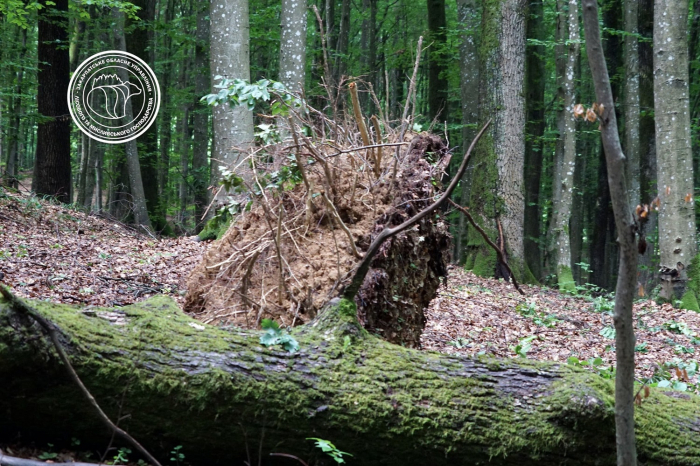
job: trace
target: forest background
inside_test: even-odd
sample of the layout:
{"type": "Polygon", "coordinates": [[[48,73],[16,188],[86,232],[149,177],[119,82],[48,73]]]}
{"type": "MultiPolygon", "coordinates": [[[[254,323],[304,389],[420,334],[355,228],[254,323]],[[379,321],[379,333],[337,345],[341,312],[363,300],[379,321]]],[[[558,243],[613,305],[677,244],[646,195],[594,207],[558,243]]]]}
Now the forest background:
{"type": "MultiPolygon", "coordinates": [[[[0,4],[0,165],[4,185],[17,187],[30,177],[33,191],[123,220],[143,224],[162,234],[192,234],[202,230],[202,217],[223,174],[219,167],[247,144],[277,142],[281,134],[266,102],[249,108],[209,107],[200,98],[214,91],[219,76],[258,84],[241,89],[249,95],[277,80],[331,116],[351,114],[348,83],[356,81],[365,115],[380,114],[390,121],[401,121],[419,36],[426,37],[415,85],[413,130],[438,132],[455,148],[447,176],[459,165],[465,147],[485,120],[494,119],[453,199],[473,210],[487,232],[505,243],[511,265],[524,282],[547,283],[567,290],[587,283],[611,291],[617,278],[618,250],[605,161],[596,123],[575,104],[595,101],[577,1],[472,0],[412,2],[407,0],[229,0],[49,1],[3,0],[0,4]],[[142,58],[155,70],[162,90],[161,111],[155,124],[133,145],[108,145],[89,139],[70,122],[64,93],[72,70],[93,53],[121,48],[142,58]],[[138,158],[144,190],[139,192],[129,171],[129,156],[138,158]]],[[[603,40],[627,164],[627,183],[631,204],[640,208],[646,223],[641,227],[646,246],[638,270],[638,296],[659,296],[698,311],[695,286],[692,263],[697,249],[695,220],[698,153],[700,2],[648,0],[607,0],[600,2],[603,40]]],[[[497,271],[495,255],[457,213],[452,213],[453,258],[479,275],[493,276],[497,271]]]]}

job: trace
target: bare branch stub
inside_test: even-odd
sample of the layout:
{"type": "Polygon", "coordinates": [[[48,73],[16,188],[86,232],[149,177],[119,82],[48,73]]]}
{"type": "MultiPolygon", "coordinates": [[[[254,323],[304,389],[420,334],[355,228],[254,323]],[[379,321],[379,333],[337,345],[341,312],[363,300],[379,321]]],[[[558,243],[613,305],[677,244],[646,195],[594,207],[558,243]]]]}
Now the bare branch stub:
{"type": "Polygon", "coordinates": [[[449,199],[448,201],[463,214],[464,214],[472,225],[482,236],[489,246],[490,246],[496,251],[498,260],[506,268],[515,288],[522,295],[526,294],[521,290],[513,273],[507,262],[505,255],[502,249],[497,246],[488,236],[485,232],[475,221],[468,210],[449,199]]]}

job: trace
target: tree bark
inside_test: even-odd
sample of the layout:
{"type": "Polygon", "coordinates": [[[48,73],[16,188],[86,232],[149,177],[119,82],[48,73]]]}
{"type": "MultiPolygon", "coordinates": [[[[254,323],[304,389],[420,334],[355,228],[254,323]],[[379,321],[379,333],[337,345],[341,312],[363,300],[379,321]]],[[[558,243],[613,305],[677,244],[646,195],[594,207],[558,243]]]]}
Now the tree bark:
{"type": "Polygon", "coordinates": [[[335,63],[334,84],[338,85],[341,79],[346,75],[347,65],[346,63],[348,58],[350,29],[350,12],[351,4],[350,0],[342,0],[341,6],[339,32],[337,38],[337,44],[335,48],[335,63]]]}
{"type": "MultiPolygon", "coordinates": [[[[652,42],[653,32],[654,0],[641,0],[639,7],[639,34],[647,40],[639,42],[640,107],[641,112],[640,119],[640,185],[643,202],[650,203],[657,195],[656,153],[654,109],[653,74],[653,53],[652,42]]],[[[658,214],[653,208],[644,229],[647,239],[648,246],[645,253],[640,258],[640,273],[639,280],[643,291],[646,296],[658,283],[658,227],[657,220],[658,214]]]]}
{"type": "MultiPolygon", "coordinates": [[[[457,4],[458,12],[458,22],[461,26],[462,41],[460,47],[460,80],[462,129],[461,133],[462,147],[466,147],[475,136],[478,119],[479,83],[477,38],[479,27],[480,17],[478,13],[476,0],[459,0],[457,4]]],[[[463,263],[467,233],[466,217],[460,214],[455,239],[455,252],[454,257],[457,263],[463,263]]],[[[460,205],[465,206],[469,205],[469,196],[471,183],[472,171],[467,169],[459,186],[460,194],[460,205]]]]}
{"type": "MultiPolygon", "coordinates": [[[[687,40],[688,0],[673,1],[656,0],[654,7],[654,102],[656,127],[657,185],[660,201],[658,218],[659,234],[660,266],[682,269],[678,264],[688,267],[696,254],[693,172],[690,132],[690,120],[688,74],[688,49],[687,40]]],[[[685,292],[686,275],[682,272],[676,288],[676,296],[663,296],[671,300],[679,299],[685,292]]]]}
{"type": "MultiPolygon", "coordinates": [[[[545,88],[546,78],[544,57],[546,52],[545,46],[540,43],[528,45],[526,52],[526,104],[527,114],[526,133],[524,185],[525,191],[524,226],[524,240],[525,262],[536,280],[542,280],[542,246],[540,241],[541,231],[540,190],[544,146],[542,140],[545,129],[545,88]]],[[[542,0],[535,0],[530,2],[527,22],[527,30],[529,38],[542,42],[546,39],[546,31],[544,17],[544,10],[542,0]]]]}
{"type": "Polygon", "coordinates": [[[597,102],[605,107],[599,113],[602,142],[605,150],[608,178],[620,250],[620,257],[613,318],[616,332],[615,422],[616,428],[617,462],[618,466],[634,466],[638,463],[635,442],[634,371],[634,354],[635,340],[632,309],[637,276],[637,244],[636,237],[637,227],[629,201],[625,176],[626,159],[620,144],[614,102],[600,37],[597,0],[583,0],[583,14],[588,58],[593,78],[597,102]]]}
{"type": "MultiPolygon", "coordinates": [[[[230,79],[250,80],[249,47],[249,17],[248,0],[212,0],[210,14],[210,64],[212,77],[221,76],[230,79]]],[[[213,118],[214,145],[211,172],[212,184],[218,184],[222,177],[221,167],[232,170],[246,155],[246,150],[254,142],[253,114],[244,106],[231,106],[223,104],[213,108],[213,118]]],[[[248,181],[253,178],[246,166],[240,166],[237,173],[248,181]]],[[[222,188],[217,196],[217,202],[225,202],[227,194],[222,188]]],[[[217,89],[211,91],[217,93],[217,89]]]]}
{"type": "Polygon", "coordinates": [[[37,130],[37,144],[32,189],[36,194],[52,196],[62,202],[69,203],[71,199],[70,121],[67,101],[66,97],[70,78],[69,73],[69,43],[65,16],[68,12],[68,0],[54,0],[54,6],[45,6],[39,17],[38,36],[38,60],[39,64],[37,97],[38,113],[49,119],[40,123],[37,130]]]}
{"type": "Polygon", "coordinates": [[[445,0],[427,0],[427,15],[428,19],[429,39],[433,44],[428,50],[428,116],[429,120],[439,119],[439,121],[445,121],[448,117],[448,105],[447,94],[448,84],[446,78],[440,75],[445,72],[445,67],[443,55],[446,44],[446,23],[445,0]]]}
{"type": "Polygon", "coordinates": [[[280,75],[280,80],[290,91],[299,92],[303,91],[305,84],[306,47],[307,5],[306,0],[282,0],[281,21],[280,75]]]}
{"type": "Polygon", "coordinates": [[[639,97],[639,66],[638,29],[638,16],[639,0],[624,0],[624,18],[626,35],[624,37],[623,51],[625,65],[624,120],[624,147],[628,158],[627,167],[627,178],[631,204],[635,206],[641,203],[640,180],[639,112],[640,108],[639,97]]]}
{"type": "MultiPolygon", "coordinates": [[[[480,51],[480,99],[479,109],[481,122],[493,117],[494,123],[487,136],[480,141],[473,164],[480,167],[480,176],[474,178],[471,193],[471,203],[475,212],[475,219],[496,243],[504,242],[509,264],[521,282],[527,282],[523,243],[524,217],[523,173],[525,142],[524,134],[525,120],[524,95],[525,31],[525,0],[489,0],[484,2],[480,51]]],[[[484,241],[479,233],[470,229],[469,235],[467,267],[473,270],[477,275],[492,276],[496,275],[496,255],[484,241]]]]}
{"type": "MultiPolygon", "coordinates": [[[[159,166],[158,137],[157,133],[158,125],[153,124],[139,138],[139,146],[138,154],[142,178],[149,181],[143,185],[149,217],[154,229],[159,232],[167,230],[167,223],[165,217],[165,203],[161,201],[159,194],[158,176],[159,166]]],[[[128,33],[126,40],[126,51],[139,57],[155,70],[155,53],[154,30],[156,0],[134,0],[132,3],[140,8],[137,12],[138,22],[127,17],[125,22],[128,33]]],[[[162,107],[166,105],[165,100],[162,107]]]]}
{"type": "MultiPolygon", "coordinates": [[[[292,332],[301,349],[293,354],[259,345],[260,333],[204,326],[183,314],[168,297],[157,297],[135,305],[110,310],[84,309],[38,302],[30,303],[58,327],[60,340],[78,374],[109,416],[122,418],[120,425],[157,456],[164,457],[178,444],[189,461],[212,465],[239,464],[246,459],[246,451],[290,453],[306,459],[314,453],[310,436],[328,439],[363,465],[448,464],[611,464],[615,455],[613,439],[612,384],[595,374],[559,364],[453,356],[407,349],[383,341],[363,331],[354,316],[355,307],[344,300],[322,312],[315,321],[292,332]]],[[[59,444],[79,437],[82,446],[104,447],[110,439],[107,431],[59,364],[50,341],[39,336],[39,325],[10,310],[6,301],[0,301],[0,420],[0,432],[59,444]]],[[[687,465],[700,463],[698,396],[654,390],[637,413],[640,455],[648,464],[687,465]]]]}
{"type": "Polygon", "coordinates": [[[195,211],[195,229],[198,233],[203,225],[202,218],[209,202],[209,175],[210,171],[208,157],[210,120],[209,115],[209,109],[198,100],[211,90],[211,77],[208,64],[209,42],[209,2],[197,3],[197,30],[195,36],[196,40],[194,57],[195,93],[193,124],[193,142],[192,171],[195,211]]]}
{"type": "MultiPolygon", "coordinates": [[[[134,220],[137,225],[150,229],[151,223],[148,208],[147,210],[146,198],[141,169],[138,149],[136,140],[134,139],[125,143],[126,163],[131,195],[132,208],[134,216],[134,220]]],[[[124,14],[115,7],[111,8],[115,25],[114,34],[115,44],[117,50],[125,51],[126,47],[124,33],[124,14]]],[[[124,122],[133,121],[133,112],[131,99],[127,99],[125,106],[124,122]]],[[[120,79],[124,82],[129,80],[126,70],[119,68],[120,79]]],[[[155,179],[151,177],[151,182],[155,179]]]]}
{"type": "Polygon", "coordinates": [[[549,236],[553,272],[556,273],[559,290],[576,291],[572,271],[570,231],[570,223],[573,198],[573,185],[576,159],[576,127],[573,109],[575,102],[575,81],[580,39],[579,35],[578,0],[559,0],[557,3],[559,12],[557,29],[561,44],[560,50],[557,54],[557,75],[559,91],[562,106],[557,115],[559,135],[557,150],[554,182],[553,186],[554,196],[552,219],[549,236]]]}

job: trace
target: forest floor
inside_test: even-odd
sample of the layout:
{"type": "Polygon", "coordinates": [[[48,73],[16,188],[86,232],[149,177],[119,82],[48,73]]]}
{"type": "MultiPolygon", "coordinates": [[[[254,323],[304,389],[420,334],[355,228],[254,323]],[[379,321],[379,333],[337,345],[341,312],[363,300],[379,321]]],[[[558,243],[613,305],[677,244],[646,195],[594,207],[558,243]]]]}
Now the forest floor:
{"type": "MultiPolygon", "coordinates": [[[[157,239],[114,221],[70,209],[25,195],[7,193],[0,201],[0,279],[22,297],[72,304],[104,306],[122,306],[158,293],[168,294],[182,305],[187,276],[199,262],[208,245],[190,237],[157,239]]],[[[611,375],[610,368],[615,359],[612,302],[610,296],[569,295],[547,288],[523,286],[525,296],[518,294],[511,284],[496,280],[480,278],[457,267],[451,267],[446,285],[441,286],[427,313],[427,325],[422,338],[423,348],[448,353],[481,354],[567,363],[586,366],[606,377],[611,375]]],[[[696,351],[700,352],[700,314],[644,300],[636,303],[634,309],[637,344],[637,378],[667,379],[670,383],[685,383],[696,390],[697,376],[696,351]]]]}

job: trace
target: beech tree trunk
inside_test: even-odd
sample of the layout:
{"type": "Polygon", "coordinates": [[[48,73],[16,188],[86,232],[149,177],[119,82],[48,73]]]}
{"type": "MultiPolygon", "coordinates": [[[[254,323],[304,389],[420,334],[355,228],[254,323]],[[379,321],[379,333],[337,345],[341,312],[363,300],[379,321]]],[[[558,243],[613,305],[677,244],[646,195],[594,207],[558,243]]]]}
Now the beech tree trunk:
{"type": "MultiPolygon", "coordinates": [[[[249,45],[249,9],[248,0],[212,0],[210,14],[210,62],[212,78],[219,76],[230,79],[250,80],[249,45]]],[[[214,147],[211,166],[212,180],[214,184],[221,180],[222,174],[220,167],[232,170],[246,155],[246,150],[254,142],[253,114],[244,106],[233,107],[225,104],[214,107],[213,112],[214,147]]],[[[245,164],[238,168],[238,175],[247,180],[253,179],[245,164]]],[[[224,202],[227,193],[222,189],[217,197],[217,201],[224,202]]],[[[217,89],[212,90],[215,94],[217,89]]]]}
{"type": "Polygon", "coordinates": [[[302,92],[305,83],[306,44],[307,8],[307,0],[282,0],[281,20],[280,81],[290,90],[294,92],[302,92]]]}
{"type": "Polygon", "coordinates": [[[573,111],[575,100],[575,80],[580,40],[578,14],[578,0],[559,0],[557,31],[561,45],[557,52],[557,76],[561,106],[557,116],[559,136],[557,148],[554,182],[553,187],[554,196],[552,218],[549,235],[552,271],[556,274],[559,290],[576,291],[572,271],[570,231],[570,222],[573,199],[573,187],[576,157],[576,126],[573,111]]]}
{"type": "Polygon", "coordinates": [[[639,0],[625,0],[624,5],[625,34],[623,46],[625,69],[624,113],[625,117],[624,126],[624,145],[627,156],[627,178],[631,204],[635,206],[640,204],[640,140],[639,136],[640,106],[640,92],[638,32],[638,18],[639,0]]]}
{"type": "MultiPolygon", "coordinates": [[[[126,163],[131,195],[132,208],[134,216],[134,220],[136,224],[150,229],[152,227],[149,214],[147,207],[145,190],[142,175],[141,165],[139,157],[139,151],[136,139],[125,142],[126,163]]],[[[117,50],[125,51],[126,47],[124,33],[124,13],[120,12],[116,7],[112,7],[112,15],[115,23],[114,32],[115,45],[117,50]]],[[[124,121],[133,121],[133,112],[131,99],[128,99],[125,104],[125,108],[124,121]]],[[[126,70],[119,68],[120,79],[125,82],[129,79],[126,70]]],[[[151,178],[152,182],[156,178],[151,178]]]]}
{"type": "MultiPolygon", "coordinates": [[[[685,294],[686,275],[682,268],[689,266],[696,253],[694,196],[690,125],[687,30],[688,16],[688,0],[671,1],[656,0],[654,7],[654,99],[656,130],[657,182],[660,203],[658,219],[659,235],[660,265],[681,271],[681,279],[676,282],[676,296],[663,296],[670,300],[678,299],[685,294]]],[[[693,295],[694,308],[698,310],[697,300],[693,295]]],[[[684,301],[690,304],[691,299],[684,296],[684,301]]]]}
{"type": "MultiPolygon", "coordinates": [[[[138,304],[117,309],[77,308],[40,302],[30,303],[57,326],[62,344],[79,376],[112,419],[123,418],[119,424],[162,461],[177,444],[189,462],[212,465],[241,464],[249,451],[266,457],[271,452],[288,453],[329,466],[333,461],[315,450],[307,437],[330,439],[341,450],[355,455],[347,463],[367,465],[444,464],[456,465],[493,464],[526,465],[561,464],[612,464],[615,458],[612,383],[590,372],[555,363],[464,357],[412,350],[387,343],[360,329],[352,303],[337,300],[311,323],[292,332],[301,349],[292,355],[276,347],[265,348],[259,342],[260,333],[202,325],[183,314],[169,298],[160,296],[138,304]]],[[[61,444],[77,437],[85,447],[105,448],[110,435],[62,368],[50,343],[36,323],[10,309],[6,301],[0,301],[0,435],[61,444]]],[[[655,390],[636,412],[640,457],[648,464],[689,465],[700,463],[698,396],[655,390]]]]}
{"type": "Polygon", "coordinates": [[[434,43],[428,50],[428,119],[431,120],[437,119],[438,123],[445,121],[448,117],[448,98],[447,94],[448,86],[447,80],[443,74],[445,70],[445,59],[443,55],[447,37],[446,26],[445,0],[427,0],[427,12],[429,35],[429,40],[434,43]]]}

